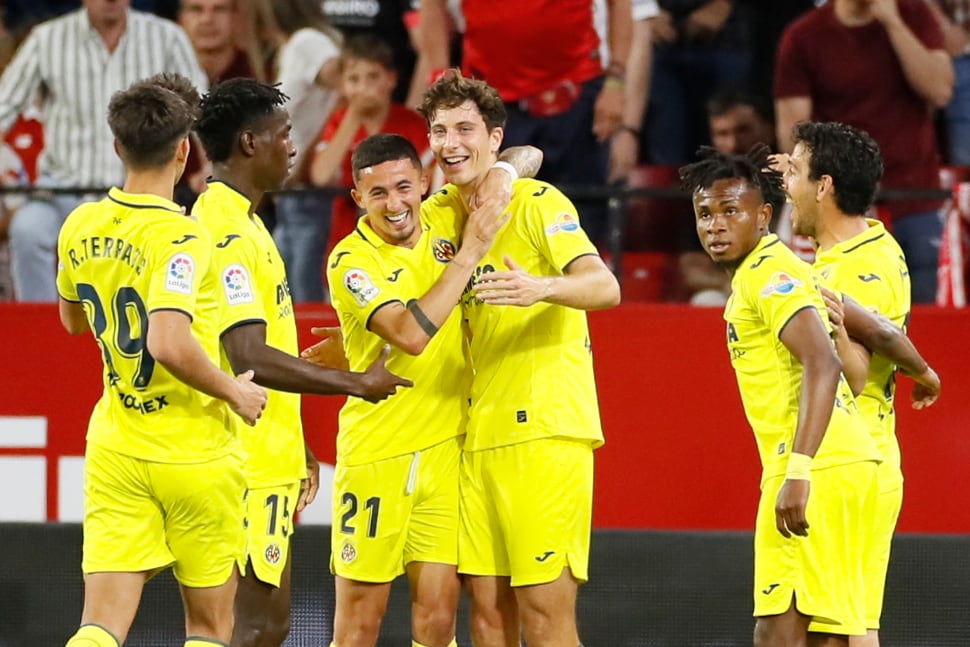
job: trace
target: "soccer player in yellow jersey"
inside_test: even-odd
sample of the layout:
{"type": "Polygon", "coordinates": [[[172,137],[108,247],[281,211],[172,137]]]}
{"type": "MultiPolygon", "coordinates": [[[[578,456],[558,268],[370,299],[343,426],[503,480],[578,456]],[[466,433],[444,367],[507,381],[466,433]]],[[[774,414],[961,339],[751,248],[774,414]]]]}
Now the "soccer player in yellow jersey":
{"type": "Polygon", "coordinates": [[[701,160],[680,170],[684,186],[692,192],[698,238],[713,260],[732,274],[732,294],[725,309],[728,348],[746,413],[756,438],[763,467],[762,490],[755,531],[755,647],[807,644],[845,644],[846,635],[865,633],[861,552],[870,509],[868,502],[875,494],[875,474],[880,455],[841,372],[841,365],[830,336],[832,331],[815,273],[768,230],[774,204],[781,203],[781,174],[768,168],[768,147],[758,146],[746,156],[728,155],[703,148],[701,160]],[[811,623],[840,626],[840,634],[809,632],[811,623]]]}
{"type": "MultiPolygon", "coordinates": [[[[794,127],[794,150],[784,166],[785,188],[793,204],[793,231],[814,238],[818,246],[815,267],[829,287],[849,296],[866,309],[886,317],[897,327],[904,330],[909,319],[911,290],[908,270],[902,250],[880,221],[864,217],[874,198],[883,167],[878,145],[867,133],[844,124],[805,122],[794,127]]],[[[851,340],[843,327],[836,341],[848,374],[854,359],[861,369],[861,386],[856,401],[884,459],[877,471],[878,492],[873,526],[869,530],[864,555],[866,635],[850,637],[852,647],[876,647],[892,536],[901,509],[903,486],[899,446],[895,433],[895,364],[880,354],[870,355],[868,349],[851,340]]],[[[923,381],[929,380],[930,391],[917,382],[915,406],[928,406],[939,393],[939,380],[927,365],[923,381]]]]}
{"type": "Polygon", "coordinates": [[[536,171],[528,150],[510,151],[506,169],[493,174],[499,189],[465,220],[464,209],[436,208],[432,199],[420,204],[428,183],[415,147],[400,135],[378,134],[361,142],[352,156],[355,201],[365,212],[353,233],[338,243],[326,267],[334,305],[340,320],[346,352],[351,368],[367,364],[387,341],[394,345],[388,366],[413,380],[416,387],[378,406],[351,397],[341,411],[333,501],[332,568],[337,580],[333,643],[338,647],[369,647],[375,645],[393,579],[406,572],[411,590],[413,645],[432,647],[453,645],[460,584],[457,574],[458,534],[458,471],[467,405],[469,373],[464,354],[458,300],[502,222],[512,184],[505,171],[527,174],[536,171]]]}
{"type": "MultiPolygon", "coordinates": [[[[574,613],[579,583],[586,581],[592,511],[593,449],[603,443],[585,311],[617,305],[620,298],[619,285],[580,226],[575,206],[555,187],[535,180],[517,181],[509,208],[512,214],[477,267],[462,300],[473,372],[467,434],[461,467],[459,566],[472,595],[472,641],[477,645],[519,645],[519,621],[524,639],[531,647],[576,647],[580,642],[574,613]]],[[[420,110],[429,124],[431,149],[450,186],[428,199],[435,209],[462,211],[473,205],[484,171],[493,164],[502,141],[506,110],[498,93],[484,82],[468,79],[455,70],[429,87],[420,110]]]]}
{"type": "Polygon", "coordinates": [[[266,401],[266,392],[251,382],[251,370],[234,379],[218,369],[218,344],[215,325],[215,275],[210,270],[211,244],[207,232],[172,202],[173,188],[185,165],[195,110],[171,91],[143,82],[115,95],[108,106],[108,120],[127,173],[124,189],[113,188],[105,200],[81,206],[68,217],[59,235],[58,286],[62,324],[74,335],[91,330],[103,356],[105,389],[90,418],[85,456],[85,504],[83,562],[85,597],[80,630],[66,643],[71,647],[117,647],[124,642],[137,610],[145,580],[171,565],[182,588],[186,619],[186,646],[226,645],[230,639],[237,564],[242,560],[244,536],[241,525],[244,480],[227,403],[251,425],[258,417],[266,401]]]}
{"type": "Polygon", "coordinates": [[[240,430],[246,454],[246,517],[248,562],[237,593],[232,647],[278,647],[285,640],[290,628],[290,542],[294,532],[292,515],[313,499],[316,493],[319,467],[305,445],[300,415],[300,393],[352,395],[369,406],[393,394],[399,386],[411,386],[411,382],[388,372],[384,365],[389,350],[379,347],[357,373],[316,366],[299,358],[295,317],[282,259],[273,240],[255,211],[265,192],[280,189],[289,172],[296,152],[290,137],[291,121],[284,107],[286,97],[275,87],[249,79],[234,79],[219,84],[204,97],[196,131],[214,168],[211,179],[192,210],[212,238],[212,264],[218,276],[216,334],[221,340],[225,367],[250,366],[255,372],[255,381],[271,390],[263,418],[254,428],[240,430]]]}

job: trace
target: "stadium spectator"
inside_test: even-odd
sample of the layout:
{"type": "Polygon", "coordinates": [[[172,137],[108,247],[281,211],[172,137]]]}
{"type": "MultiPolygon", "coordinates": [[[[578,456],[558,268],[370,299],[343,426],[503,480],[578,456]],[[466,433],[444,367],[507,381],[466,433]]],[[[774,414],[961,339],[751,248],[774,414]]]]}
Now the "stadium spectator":
{"type": "Polygon", "coordinates": [[[686,163],[697,148],[708,142],[705,103],[712,93],[724,87],[747,85],[751,66],[751,23],[753,10],[746,2],[735,0],[659,0],[660,14],[651,21],[654,44],[653,72],[646,123],[644,127],[641,157],[651,164],[674,165],[686,163]]]}
{"type": "MultiPolygon", "coordinates": [[[[351,170],[351,157],[358,144],[368,136],[383,132],[401,134],[416,147],[424,164],[429,164],[431,160],[425,120],[405,105],[392,101],[392,93],[397,81],[397,74],[392,64],[392,52],[389,45],[369,32],[347,38],[342,49],[340,61],[340,88],[345,104],[332,113],[324,126],[312,157],[309,174],[311,183],[317,186],[343,187],[349,190],[353,185],[353,174],[351,170]]],[[[349,195],[340,195],[333,199],[328,250],[337,242],[354,230],[359,214],[358,207],[349,195]]]]}
{"type": "MultiPolygon", "coordinates": [[[[459,546],[459,568],[472,595],[471,625],[474,644],[515,644],[521,621],[524,640],[529,644],[574,647],[580,643],[574,614],[579,582],[586,581],[592,509],[593,449],[604,442],[599,417],[585,311],[615,306],[621,298],[618,283],[580,227],[575,207],[554,186],[530,179],[517,183],[510,206],[512,216],[476,269],[475,282],[462,297],[463,314],[468,326],[469,352],[475,371],[472,380],[467,434],[462,458],[459,546]],[[535,389],[542,385],[557,384],[557,389],[535,389]]],[[[499,92],[482,81],[467,79],[456,70],[430,86],[420,111],[429,123],[431,148],[446,177],[458,190],[442,190],[432,196],[435,206],[462,212],[465,204],[474,205],[477,186],[502,143],[506,109],[499,92]]]]}
{"type": "MultiPolygon", "coordinates": [[[[182,0],[179,7],[178,22],[188,35],[200,64],[208,79],[210,88],[224,79],[257,76],[247,53],[236,45],[234,29],[237,19],[239,0],[182,0]]],[[[206,160],[201,146],[193,146],[185,171],[176,190],[176,201],[191,208],[198,194],[205,189],[205,180],[211,170],[206,160]]]]}
{"type": "Polygon", "coordinates": [[[755,647],[808,644],[809,631],[843,636],[865,634],[862,553],[868,528],[879,452],[840,372],[841,366],[829,335],[832,330],[815,273],[768,230],[774,206],[783,198],[780,172],[767,170],[769,149],[764,145],[744,156],[726,155],[707,148],[700,160],[680,170],[684,187],[692,192],[698,238],[712,259],[732,274],[732,297],[726,307],[727,341],[747,417],[755,435],[762,463],[761,494],[755,530],[755,647]]]}
{"type": "MultiPolygon", "coordinates": [[[[819,123],[803,122],[794,129],[794,152],[787,159],[784,175],[786,191],[794,204],[793,221],[796,232],[812,237],[819,243],[815,268],[829,287],[852,298],[863,307],[887,318],[896,326],[905,330],[910,314],[909,274],[901,249],[881,221],[864,218],[872,204],[883,168],[878,146],[865,132],[836,122],[819,123]]],[[[902,504],[903,484],[899,445],[895,432],[895,363],[880,355],[870,355],[870,351],[850,338],[844,326],[837,326],[836,344],[860,410],[883,458],[876,472],[877,495],[863,558],[864,565],[866,637],[850,637],[851,647],[876,647],[892,538],[902,504]],[[850,369],[858,365],[859,386],[854,385],[850,369]]],[[[928,406],[935,398],[931,392],[924,400],[917,391],[918,407],[928,406]]],[[[931,380],[936,376],[927,364],[925,377],[931,380]]]]}
{"type": "Polygon", "coordinates": [[[610,143],[610,162],[608,178],[609,183],[626,182],[632,170],[640,160],[640,144],[646,109],[649,102],[649,90],[652,73],[653,47],[651,19],[658,15],[659,9],[656,0],[632,0],[633,28],[627,70],[622,126],[612,135],[610,143]]]}
{"type": "Polygon", "coordinates": [[[187,159],[190,131],[198,112],[172,91],[144,81],[114,95],[108,106],[108,122],[126,171],[124,189],[112,188],[105,200],[80,206],[68,216],[57,240],[61,263],[57,277],[61,321],[70,334],[93,333],[104,362],[104,391],[91,416],[84,450],[85,510],[83,533],[84,604],[80,628],[66,644],[70,647],[118,647],[124,643],[149,577],[172,565],[185,604],[185,647],[228,644],[232,630],[232,609],[244,539],[240,523],[245,486],[238,444],[224,400],[250,425],[256,421],[266,403],[266,391],[251,382],[253,371],[242,372],[235,380],[218,368],[218,342],[214,309],[218,278],[210,268],[211,244],[204,230],[172,201],[173,189],[187,159]]]}
{"type": "Polygon", "coordinates": [[[419,0],[380,0],[357,2],[348,2],[344,0],[322,0],[322,9],[329,22],[347,38],[362,35],[378,37],[387,42],[391,49],[393,66],[396,72],[396,82],[393,94],[394,102],[405,103],[413,91],[418,97],[426,85],[426,79],[414,76],[417,56],[416,37],[417,7],[419,0]]]}
{"type": "MultiPolygon", "coordinates": [[[[293,172],[288,181],[288,188],[301,188],[307,185],[309,155],[323,126],[336,104],[339,94],[339,56],[342,37],[328,22],[318,0],[258,0],[253,16],[256,22],[255,33],[264,35],[277,48],[274,61],[275,79],[289,99],[289,111],[292,122],[292,138],[297,150],[293,172]]],[[[323,284],[323,267],[330,222],[330,198],[318,192],[302,191],[276,196],[277,224],[274,237],[287,268],[290,292],[294,302],[322,302],[326,299],[323,284]]]]}
{"type": "MultiPolygon", "coordinates": [[[[779,148],[788,153],[792,148],[792,127],[800,121],[839,121],[865,130],[880,144],[885,164],[884,189],[929,189],[939,187],[939,160],[932,110],[946,105],[952,96],[953,70],[940,27],[924,0],[834,0],[802,16],[788,27],[782,36],[775,73],[775,93],[779,148]]],[[[912,278],[913,303],[933,303],[936,295],[938,255],[942,226],[939,200],[890,201],[887,206],[892,229],[905,254],[912,278]]]]}
{"type": "MultiPolygon", "coordinates": [[[[202,88],[206,81],[184,31],[168,21],[130,9],[127,0],[85,0],[84,7],[35,27],[0,78],[0,131],[6,132],[31,102],[38,87],[44,86],[45,148],[40,158],[39,187],[106,187],[122,181],[122,164],[112,147],[112,139],[104,118],[111,93],[161,71],[181,72],[202,88]]],[[[10,227],[13,277],[18,301],[56,301],[54,281],[56,237],[66,215],[83,200],[80,195],[60,193],[30,200],[14,214],[10,227]]]]}
{"type": "Polygon", "coordinates": [[[948,163],[955,165],[970,166],[970,3],[966,0],[931,0],[927,3],[937,16],[943,29],[946,49],[952,58],[955,79],[952,98],[945,111],[947,131],[946,136],[948,147],[948,163]]]}
{"type": "MultiPolygon", "coordinates": [[[[462,68],[471,77],[486,81],[500,92],[508,114],[504,140],[507,145],[529,144],[540,148],[545,156],[539,179],[576,186],[604,186],[608,178],[610,149],[608,140],[623,127],[625,88],[633,20],[630,0],[607,0],[609,59],[604,61],[599,52],[601,40],[594,21],[593,3],[587,0],[560,1],[552,12],[547,2],[532,0],[509,3],[496,3],[485,0],[464,0],[461,5],[465,23],[462,68]],[[542,25],[542,38],[536,38],[536,25],[542,25]]],[[[447,0],[422,0],[420,9],[421,47],[432,69],[445,69],[448,65],[447,0]]],[[[602,199],[579,203],[583,227],[594,242],[601,243],[606,233],[606,210],[602,199]]]]}
{"type": "Polygon", "coordinates": [[[295,151],[290,136],[290,119],[283,105],[286,98],[278,89],[251,79],[235,79],[217,85],[203,100],[197,131],[213,164],[213,177],[192,210],[215,243],[212,264],[220,283],[215,331],[224,348],[222,367],[228,371],[243,366],[256,372],[256,382],[272,390],[263,419],[253,428],[238,429],[245,450],[247,562],[236,597],[233,647],[280,647],[290,630],[291,539],[295,531],[292,516],[313,500],[319,483],[319,465],[305,444],[300,415],[300,393],[355,395],[370,404],[392,395],[397,387],[411,384],[387,372],[382,354],[360,374],[319,367],[299,359],[296,324],[283,263],[271,237],[255,210],[265,192],[278,189],[287,177],[295,151]]]}

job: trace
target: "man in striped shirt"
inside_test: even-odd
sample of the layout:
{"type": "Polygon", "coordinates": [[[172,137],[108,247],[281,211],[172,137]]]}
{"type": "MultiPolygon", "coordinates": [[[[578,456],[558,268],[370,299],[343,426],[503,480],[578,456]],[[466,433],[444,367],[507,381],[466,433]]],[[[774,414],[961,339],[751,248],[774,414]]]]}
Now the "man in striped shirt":
{"type": "MultiPolygon", "coordinates": [[[[182,73],[203,90],[208,85],[186,34],[172,22],[128,8],[131,0],[84,0],[82,8],[36,26],[0,79],[0,132],[7,130],[41,87],[44,94],[46,147],[40,159],[38,186],[54,187],[105,187],[122,183],[122,164],[113,148],[113,140],[105,119],[110,96],[139,80],[164,71],[182,73]]],[[[44,199],[31,200],[18,210],[10,225],[13,280],[18,301],[57,301],[54,278],[57,233],[66,215],[83,200],[82,194],[55,194],[44,199]]]]}

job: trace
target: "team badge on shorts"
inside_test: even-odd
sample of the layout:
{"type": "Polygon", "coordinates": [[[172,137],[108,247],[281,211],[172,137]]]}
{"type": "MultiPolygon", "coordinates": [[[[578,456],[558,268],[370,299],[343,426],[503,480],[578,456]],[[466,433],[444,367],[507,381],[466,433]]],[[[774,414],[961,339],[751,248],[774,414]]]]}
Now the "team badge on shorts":
{"type": "Polygon", "coordinates": [[[357,556],[357,552],[354,546],[350,542],[345,542],[342,547],[340,553],[340,557],[343,562],[348,564],[353,562],[357,556]]]}
{"type": "Polygon", "coordinates": [[[166,273],[165,288],[170,291],[183,294],[190,294],[192,289],[192,282],[194,273],[195,265],[193,258],[189,254],[183,253],[178,253],[171,257],[168,264],[168,272],[166,273]]]}
{"type": "Polygon", "coordinates": [[[267,546],[264,553],[265,558],[268,563],[272,565],[276,565],[280,561],[282,553],[278,543],[272,543],[267,546]]]}
{"type": "Polygon", "coordinates": [[[773,275],[766,286],[761,292],[761,296],[767,297],[773,294],[787,295],[791,293],[796,289],[803,286],[802,281],[790,276],[786,273],[782,272],[778,272],[773,275]]]}
{"type": "Polygon", "coordinates": [[[567,212],[565,212],[558,215],[553,223],[545,229],[546,235],[552,235],[560,232],[571,233],[579,230],[579,222],[576,216],[567,212]]]}
{"type": "Polygon", "coordinates": [[[434,240],[432,247],[434,257],[438,262],[445,263],[450,262],[454,257],[456,253],[455,245],[450,240],[439,238],[434,240]]]}
{"type": "Polygon", "coordinates": [[[365,306],[379,294],[379,290],[374,284],[367,273],[360,269],[350,269],[344,274],[343,281],[345,287],[361,307],[365,306]]]}

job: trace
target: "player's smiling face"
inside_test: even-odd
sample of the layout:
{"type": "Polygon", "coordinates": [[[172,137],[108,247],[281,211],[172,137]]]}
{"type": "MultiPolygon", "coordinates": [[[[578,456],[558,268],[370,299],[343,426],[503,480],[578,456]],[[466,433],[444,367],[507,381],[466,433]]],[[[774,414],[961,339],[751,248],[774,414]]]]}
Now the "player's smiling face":
{"type": "Polygon", "coordinates": [[[429,139],[431,149],[447,181],[461,187],[470,185],[482,178],[494,162],[502,140],[503,132],[501,128],[488,129],[483,117],[476,104],[469,99],[460,105],[452,108],[437,108],[431,121],[429,139]]]}
{"type": "Polygon", "coordinates": [[[421,236],[420,217],[421,199],[428,186],[427,178],[422,169],[416,167],[412,160],[404,158],[385,162],[360,169],[352,195],[357,204],[366,211],[368,222],[373,230],[387,243],[413,248],[421,236]]]}
{"type": "Polygon", "coordinates": [[[789,158],[788,167],[784,171],[784,187],[789,200],[793,204],[792,215],[792,231],[797,234],[816,237],[818,221],[820,214],[819,189],[819,182],[810,178],[811,151],[805,146],[804,142],[798,142],[789,158]]]}
{"type": "Polygon", "coordinates": [[[748,184],[747,180],[739,178],[715,180],[710,186],[696,189],[692,195],[698,236],[705,250],[718,265],[733,269],[753,250],[767,231],[772,209],[763,199],[759,189],[748,184]]]}

